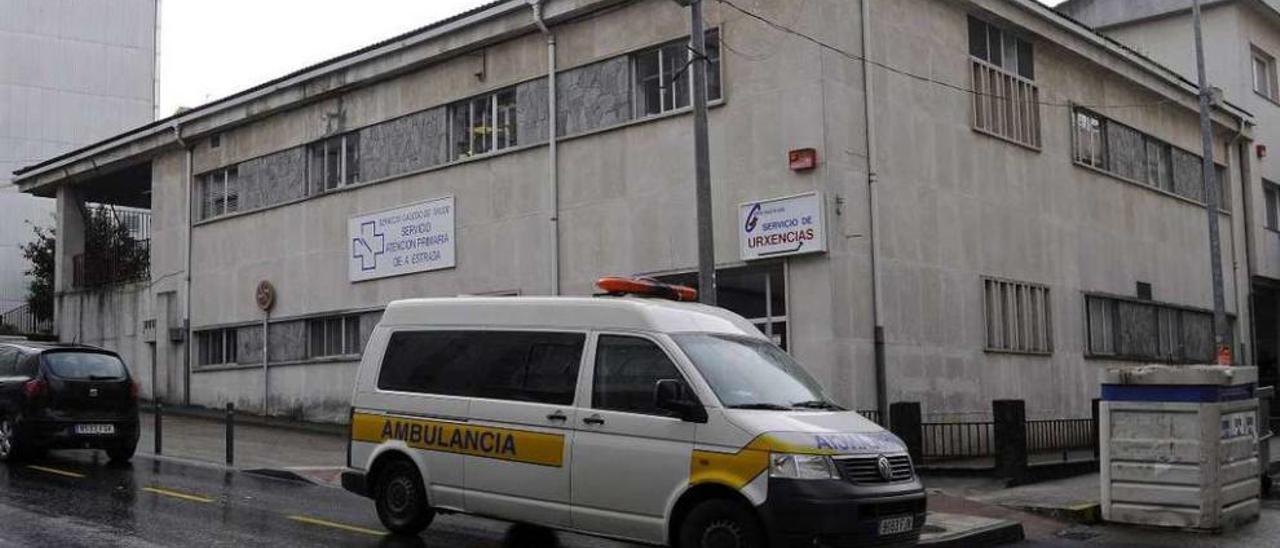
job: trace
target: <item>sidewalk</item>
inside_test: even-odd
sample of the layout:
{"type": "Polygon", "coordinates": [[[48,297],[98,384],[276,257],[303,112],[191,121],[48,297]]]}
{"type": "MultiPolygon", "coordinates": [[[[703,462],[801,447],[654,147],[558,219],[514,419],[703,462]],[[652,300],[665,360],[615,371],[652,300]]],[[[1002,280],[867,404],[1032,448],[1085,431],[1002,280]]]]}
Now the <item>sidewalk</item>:
{"type": "MultiPolygon", "coordinates": [[[[346,464],[346,435],[324,432],[325,428],[316,428],[305,425],[293,427],[269,426],[253,423],[253,418],[237,416],[234,432],[234,468],[245,471],[263,472],[278,475],[296,474],[314,482],[325,484],[336,484],[340,470],[346,464]]],[[[224,420],[165,411],[162,427],[162,456],[221,464],[226,463],[226,429],[224,420]]],[[[141,416],[141,432],[137,454],[154,455],[154,414],[144,411],[141,416]]]]}

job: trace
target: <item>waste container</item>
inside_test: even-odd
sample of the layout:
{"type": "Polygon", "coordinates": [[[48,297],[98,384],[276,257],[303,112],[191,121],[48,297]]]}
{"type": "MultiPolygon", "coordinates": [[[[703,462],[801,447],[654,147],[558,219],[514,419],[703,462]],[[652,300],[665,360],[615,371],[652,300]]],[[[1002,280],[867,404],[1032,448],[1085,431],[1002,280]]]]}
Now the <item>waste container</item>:
{"type": "Polygon", "coordinates": [[[1260,502],[1260,468],[1257,429],[1256,367],[1150,365],[1139,367],[1107,369],[1102,376],[1100,411],[1101,507],[1104,521],[1216,531],[1258,518],[1260,502]]]}

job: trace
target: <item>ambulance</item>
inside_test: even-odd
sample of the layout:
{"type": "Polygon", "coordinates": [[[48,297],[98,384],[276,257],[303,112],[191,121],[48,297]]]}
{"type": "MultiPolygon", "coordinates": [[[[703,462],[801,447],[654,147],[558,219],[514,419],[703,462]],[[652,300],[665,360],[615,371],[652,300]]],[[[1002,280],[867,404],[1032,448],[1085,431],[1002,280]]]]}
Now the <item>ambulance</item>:
{"type": "Polygon", "coordinates": [[[463,513],[641,543],[682,547],[883,546],[915,545],[925,518],[926,496],[904,444],[891,433],[833,401],[804,369],[745,319],[723,309],[692,303],[697,292],[644,279],[602,278],[605,297],[490,297],[399,300],[390,304],[371,335],[355,381],[344,488],[373,500],[382,525],[396,534],[419,534],[440,514],[463,513]]]}

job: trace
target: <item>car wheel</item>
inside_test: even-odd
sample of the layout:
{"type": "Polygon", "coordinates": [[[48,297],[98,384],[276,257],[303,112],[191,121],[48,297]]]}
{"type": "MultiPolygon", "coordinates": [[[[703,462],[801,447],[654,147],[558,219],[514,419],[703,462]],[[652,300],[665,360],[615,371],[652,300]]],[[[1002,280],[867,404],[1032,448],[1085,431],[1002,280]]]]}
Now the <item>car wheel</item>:
{"type": "Polygon", "coordinates": [[[678,539],[680,548],[763,548],[766,544],[763,530],[756,517],[746,505],[736,501],[725,499],[712,499],[699,504],[692,509],[681,524],[678,539]]]}
{"type": "Polygon", "coordinates": [[[373,492],[378,516],[382,524],[390,531],[397,534],[416,535],[425,529],[434,518],[434,511],[429,508],[422,479],[415,465],[408,460],[396,459],[386,464],[377,475],[373,492]]]}
{"type": "Polygon", "coordinates": [[[120,464],[129,462],[133,456],[136,450],[136,444],[132,444],[117,448],[107,449],[106,452],[111,463],[120,464]]]}
{"type": "Polygon", "coordinates": [[[16,460],[20,453],[16,433],[16,422],[12,419],[8,417],[0,417],[0,461],[10,462],[16,460]]]}

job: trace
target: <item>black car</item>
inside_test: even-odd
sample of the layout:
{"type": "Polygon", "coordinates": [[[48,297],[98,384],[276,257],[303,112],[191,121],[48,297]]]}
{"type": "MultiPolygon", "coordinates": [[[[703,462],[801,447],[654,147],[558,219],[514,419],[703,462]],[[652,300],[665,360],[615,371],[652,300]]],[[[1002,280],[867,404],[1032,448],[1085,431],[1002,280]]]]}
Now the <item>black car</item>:
{"type": "Polygon", "coordinates": [[[133,457],[139,436],[138,385],[132,379],[126,366],[116,353],[90,346],[24,342],[0,342],[0,460],[11,460],[48,449],[75,449],[88,448],[105,450],[112,462],[125,462],[133,457]]]}

